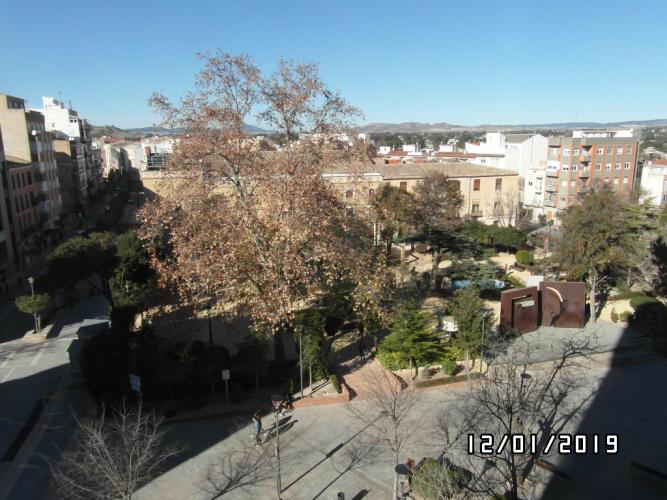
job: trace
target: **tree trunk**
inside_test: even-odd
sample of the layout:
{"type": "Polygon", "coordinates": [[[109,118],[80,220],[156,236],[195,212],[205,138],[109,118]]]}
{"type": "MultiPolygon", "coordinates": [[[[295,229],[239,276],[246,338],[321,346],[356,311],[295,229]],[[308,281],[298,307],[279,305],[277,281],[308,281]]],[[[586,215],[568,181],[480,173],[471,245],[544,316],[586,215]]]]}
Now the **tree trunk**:
{"type": "Polygon", "coordinates": [[[386,250],[385,248],[387,258],[390,258],[391,256],[392,240],[388,238],[385,243],[386,245],[386,250]]]}
{"type": "Polygon", "coordinates": [[[432,257],[431,280],[431,289],[436,290],[437,274],[439,268],[440,258],[440,254],[434,247],[432,257]]]}
{"type": "Polygon", "coordinates": [[[591,318],[590,318],[593,323],[596,323],[597,318],[596,317],[596,310],[597,304],[596,299],[596,295],[598,283],[597,282],[598,280],[596,275],[592,275],[590,281],[590,288],[591,286],[590,295],[590,310],[591,318]]]}

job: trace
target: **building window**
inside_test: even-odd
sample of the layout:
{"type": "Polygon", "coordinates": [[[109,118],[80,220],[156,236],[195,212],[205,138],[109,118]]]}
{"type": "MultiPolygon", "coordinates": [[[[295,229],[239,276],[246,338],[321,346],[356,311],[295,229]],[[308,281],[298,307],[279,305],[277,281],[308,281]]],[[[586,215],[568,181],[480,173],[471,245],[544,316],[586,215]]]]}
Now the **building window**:
{"type": "Polygon", "coordinates": [[[480,211],[480,205],[477,203],[473,204],[472,205],[472,213],[479,213],[480,211]]]}
{"type": "Polygon", "coordinates": [[[527,185],[530,187],[533,186],[533,181],[531,180],[532,181],[527,181],[527,185]]]}
{"type": "Polygon", "coordinates": [[[407,182],[403,181],[404,182],[400,182],[400,189],[405,190],[403,191],[407,191],[407,182]]]}
{"type": "Polygon", "coordinates": [[[501,191],[502,189],[502,178],[497,178],[495,182],[495,190],[497,191],[501,191]]]}
{"type": "Polygon", "coordinates": [[[345,194],[345,198],[348,199],[353,198],[353,190],[346,190],[345,194]]]}
{"type": "Polygon", "coordinates": [[[474,179],[473,182],[473,190],[475,191],[479,191],[480,189],[480,179],[474,179]]]}
{"type": "Polygon", "coordinates": [[[578,169],[578,165],[573,165],[572,167],[572,171],[577,171],[578,169]]]}
{"type": "Polygon", "coordinates": [[[494,214],[495,214],[499,213],[501,206],[501,205],[499,201],[495,201],[494,204],[494,214]]]}
{"type": "Polygon", "coordinates": [[[375,190],[371,188],[372,189],[368,189],[368,195],[369,197],[373,197],[375,192],[375,190]]]}
{"type": "Polygon", "coordinates": [[[625,162],[624,164],[624,168],[626,169],[630,169],[630,162],[625,162]]]}
{"type": "Polygon", "coordinates": [[[620,163],[615,163],[615,170],[620,170],[620,163]]]}
{"type": "Polygon", "coordinates": [[[16,188],[16,177],[14,174],[12,177],[12,185],[14,190],[16,190],[17,186],[16,188]]]}
{"type": "Polygon", "coordinates": [[[616,151],[617,154],[620,155],[623,153],[623,149],[622,147],[618,147],[616,151]]]}
{"type": "Polygon", "coordinates": [[[27,184],[29,185],[33,183],[32,178],[32,174],[33,173],[29,172],[27,174],[27,184]]]}
{"type": "Polygon", "coordinates": [[[602,164],[598,163],[595,165],[595,169],[597,170],[601,170],[601,165],[602,164]]]}
{"type": "Polygon", "coordinates": [[[563,165],[562,168],[563,171],[569,171],[569,166],[567,165],[563,165]]]}
{"type": "Polygon", "coordinates": [[[570,150],[568,149],[564,149],[563,152],[563,156],[569,156],[570,152],[570,150]]]}
{"type": "Polygon", "coordinates": [[[607,170],[611,170],[611,163],[606,163],[605,168],[607,170]]]}
{"type": "Polygon", "coordinates": [[[602,155],[603,153],[603,148],[599,147],[597,149],[597,153],[598,155],[602,155]]]}
{"type": "Polygon", "coordinates": [[[623,178],[623,184],[627,184],[628,182],[628,178],[626,177],[627,178],[623,178]]]}
{"type": "Polygon", "coordinates": [[[20,212],[19,203],[19,197],[15,198],[15,209],[17,213],[20,212]]]}
{"type": "Polygon", "coordinates": [[[579,154],[579,149],[573,149],[573,155],[576,156],[579,154]]]}

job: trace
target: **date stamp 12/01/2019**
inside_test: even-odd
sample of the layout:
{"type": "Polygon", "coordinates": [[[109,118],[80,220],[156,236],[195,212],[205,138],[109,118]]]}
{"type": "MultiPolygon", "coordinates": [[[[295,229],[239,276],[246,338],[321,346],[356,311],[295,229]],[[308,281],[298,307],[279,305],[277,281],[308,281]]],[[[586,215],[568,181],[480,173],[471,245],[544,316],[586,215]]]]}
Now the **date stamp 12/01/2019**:
{"type": "Polygon", "coordinates": [[[561,455],[576,454],[617,454],[619,439],[617,434],[608,434],[604,435],[596,434],[570,434],[562,433],[545,436],[517,434],[505,434],[500,436],[482,433],[480,435],[468,434],[468,454],[493,455],[499,455],[506,452],[516,454],[537,454],[546,455],[553,451],[561,455]]]}

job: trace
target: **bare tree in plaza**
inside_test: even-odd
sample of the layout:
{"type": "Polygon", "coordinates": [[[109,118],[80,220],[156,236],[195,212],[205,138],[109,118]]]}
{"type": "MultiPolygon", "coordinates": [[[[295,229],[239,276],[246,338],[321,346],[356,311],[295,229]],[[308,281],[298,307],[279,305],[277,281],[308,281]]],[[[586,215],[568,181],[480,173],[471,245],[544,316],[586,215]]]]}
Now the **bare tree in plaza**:
{"type": "MultiPolygon", "coordinates": [[[[374,439],[390,452],[393,463],[392,467],[403,463],[402,456],[418,428],[415,419],[418,414],[419,395],[401,379],[375,362],[364,381],[364,392],[367,400],[358,404],[350,403],[349,408],[353,415],[371,431],[374,439]]],[[[397,488],[398,474],[394,472],[394,492],[397,488]]]]}
{"type": "Polygon", "coordinates": [[[124,405],[119,410],[114,410],[111,418],[106,418],[103,411],[98,418],[78,422],[78,428],[75,435],[73,448],[64,452],[59,460],[51,466],[56,488],[60,496],[69,499],[131,499],[135,491],[159,474],[166,461],[181,451],[178,447],[164,445],[164,435],[163,418],[152,412],[145,412],[141,404],[136,408],[129,408],[124,405]]]}
{"type": "Polygon", "coordinates": [[[382,273],[377,273],[369,227],[348,211],[339,192],[320,174],[334,165],[357,165],[367,160],[365,148],[340,144],[335,135],[360,113],[319,79],[317,65],[280,61],[275,72],[267,76],[247,57],[218,53],[202,56],[204,67],[196,76],[195,90],[182,97],[177,105],[157,93],[150,102],[165,118],[167,124],[186,128],[164,172],[169,185],[160,198],[143,210],[143,239],[154,243],[151,256],[162,283],[178,291],[182,300],[197,303],[203,297],[214,297],[230,313],[248,314],[257,323],[274,328],[292,322],[295,312],[320,293],[325,283],[343,279],[365,285],[356,291],[365,297],[372,297],[384,283],[382,273]],[[265,151],[264,142],[248,134],[244,125],[250,121],[266,125],[278,133],[283,144],[280,151],[265,151]]]}
{"type": "Polygon", "coordinates": [[[562,432],[566,424],[575,416],[581,405],[571,404],[571,394],[577,387],[577,374],[589,355],[595,352],[595,338],[573,336],[563,341],[556,358],[551,361],[539,362],[543,350],[521,340],[510,346],[499,362],[490,367],[487,381],[477,384],[461,395],[454,409],[441,416],[441,423],[446,449],[453,456],[463,457],[461,465],[472,472],[473,479],[466,485],[472,492],[504,496],[511,499],[529,495],[527,478],[533,473],[536,463],[544,457],[544,451],[552,434],[562,432]],[[505,436],[512,436],[525,446],[525,453],[513,453],[510,440],[501,445],[505,436]],[[492,444],[493,454],[481,449],[483,434],[492,444]]]}

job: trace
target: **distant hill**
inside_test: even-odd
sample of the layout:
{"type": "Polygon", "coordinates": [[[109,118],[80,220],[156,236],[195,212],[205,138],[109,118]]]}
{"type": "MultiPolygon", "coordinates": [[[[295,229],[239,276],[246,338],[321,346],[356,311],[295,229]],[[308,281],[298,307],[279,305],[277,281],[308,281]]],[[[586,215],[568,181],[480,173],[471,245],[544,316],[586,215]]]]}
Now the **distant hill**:
{"type": "Polygon", "coordinates": [[[437,133],[467,130],[513,130],[536,129],[564,129],[629,127],[627,126],[641,127],[667,126],[667,119],[655,119],[651,120],[625,121],[619,122],[571,122],[540,124],[530,124],[508,125],[486,124],[471,126],[450,124],[445,122],[431,123],[412,122],[394,123],[372,123],[357,127],[353,130],[358,132],[367,133],[437,133]]]}
{"type": "MultiPolygon", "coordinates": [[[[91,135],[95,137],[106,136],[122,138],[139,138],[147,136],[158,135],[166,136],[173,135],[179,135],[183,133],[185,129],[181,128],[147,127],[124,129],[119,128],[113,125],[109,125],[99,126],[91,125],[91,135]]],[[[245,131],[250,134],[270,134],[271,132],[252,125],[245,125],[245,131]]]]}

